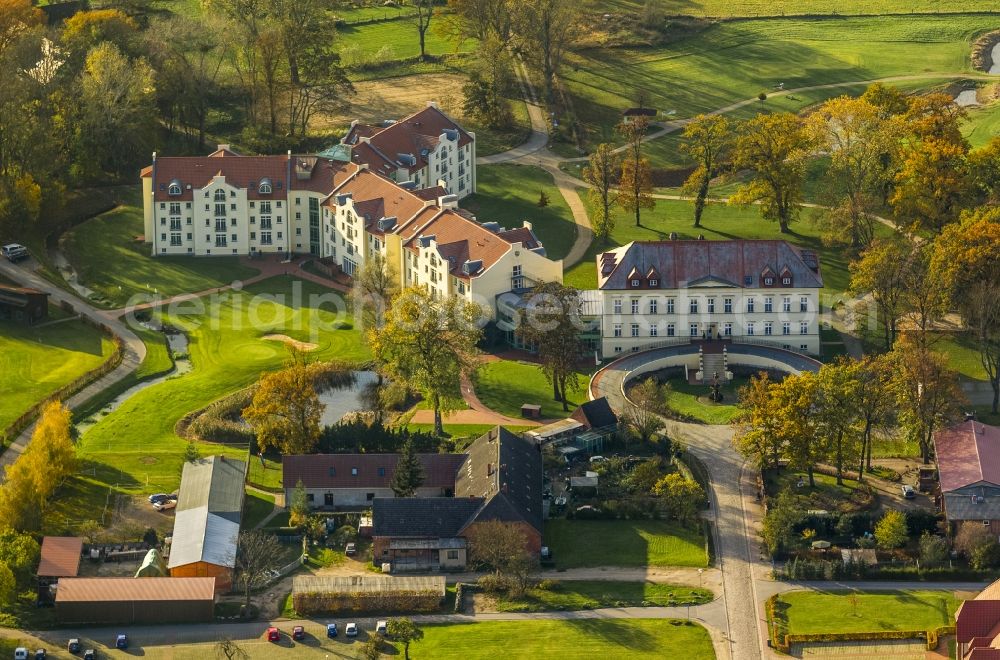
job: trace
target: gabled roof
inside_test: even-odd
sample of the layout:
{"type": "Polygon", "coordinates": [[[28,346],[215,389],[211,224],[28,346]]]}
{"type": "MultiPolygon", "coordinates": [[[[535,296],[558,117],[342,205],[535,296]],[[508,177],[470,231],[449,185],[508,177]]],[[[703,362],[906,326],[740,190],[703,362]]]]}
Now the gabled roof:
{"type": "Polygon", "coordinates": [[[956,612],[956,638],[959,643],[968,643],[973,640],[977,640],[976,646],[990,647],[991,643],[995,644],[1000,637],[1000,579],[987,587],[973,599],[964,601],[959,606],[956,612]]]}
{"type": "Polygon", "coordinates": [[[1000,427],[987,425],[977,421],[968,421],[937,431],[934,437],[941,492],[945,493],[974,484],[989,484],[1000,487],[1000,427]]]}
{"type": "Polygon", "coordinates": [[[221,456],[214,456],[184,464],[178,502],[176,509],[173,535],[168,566],[172,568],[196,562],[205,562],[228,567],[234,566],[244,496],[246,463],[221,456]]]}
{"type": "Polygon", "coordinates": [[[473,137],[434,105],[429,105],[422,110],[380,129],[366,125],[355,124],[344,139],[345,143],[355,145],[359,158],[357,162],[366,162],[374,169],[384,166],[386,160],[392,161],[394,166],[405,169],[412,173],[423,168],[427,163],[427,158],[420,152],[436,148],[442,134],[448,131],[454,132],[458,146],[462,147],[473,141],[473,137]],[[413,165],[399,160],[400,154],[408,154],[414,157],[413,165]],[[372,149],[358,148],[365,144],[365,138],[372,149]],[[368,161],[374,156],[374,162],[368,161]]]}
{"type": "Polygon", "coordinates": [[[467,450],[468,458],[459,471],[456,486],[456,497],[481,497],[487,500],[486,504],[476,517],[475,521],[496,520],[511,522],[525,521],[540,532],[542,528],[542,493],[543,470],[541,453],[535,444],[498,426],[472,443],[467,450]]]}
{"type": "Polygon", "coordinates": [[[57,537],[47,536],[42,538],[39,567],[36,574],[40,577],[73,577],[78,574],[83,544],[83,539],[78,537],[57,537]]]}
{"type": "Polygon", "coordinates": [[[611,408],[605,396],[597,399],[583,403],[572,413],[571,418],[586,425],[589,429],[597,429],[617,426],[618,418],[611,408]]]}
{"type": "MultiPolygon", "coordinates": [[[[286,455],[282,457],[283,471],[283,484],[285,488],[294,488],[300,479],[306,488],[389,488],[400,454],[315,454],[311,455],[286,455]]],[[[454,488],[457,470],[465,460],[464,454],[417,454],[424,471],[424,487],[445,488],[454,488]]]]}
{"type": "Polygon", "coordinates": [[[176,577],[172,578],[152,577],[131,578],[127,577],[103,577],[101,578],[68,578],[60,581],[56,594],[56,604],[71,602],[98,602],[159,601],[213,601],[215,597],[215,577],[176,577]]]}
{"type": "Polygon", "coordinates": [[[404,236],[405,246],[414,251],[418,250],[416,242],[420,236],[433,236],[439,252],[442,258],[449,261],[449,271],[452,276],[467,279],[471,276],[462,271],[463,264],[467,261],[482,261],[481,272],[489,268],[508,252],[514,244],[527,236],[523,233],[512,230],[496,233],[452,210],[448,209],[440,212],[426,223],[413,222],[398,233],[404,236]]]}
{"type": "Polygon", "coordinates": [[[481,508],[485,500],[480,497],[442,497],[438,498],[375,498],[372,505],[373,533],[374,537],[445,538],[458,536],[461,531],[481,508]]]}
{"type": "Polygon", "coordinates": [[[686,288],[694,283],[713,279],[750,289],[761,287],[760,274],[769,268],[773,270],[787,266],[793,277],[793,285],[797,288],[821,288],[823,284],[817,257],[814,252],[800,248],[782,240],[739,240],[718,241],[698,240],[677,240],[630,243],[597,256],[599,289],[615,290],[628,288],[628,275],[633,272],[644,274],[654,267],[660,276],[659,287],[669,289],[686,288]]]}

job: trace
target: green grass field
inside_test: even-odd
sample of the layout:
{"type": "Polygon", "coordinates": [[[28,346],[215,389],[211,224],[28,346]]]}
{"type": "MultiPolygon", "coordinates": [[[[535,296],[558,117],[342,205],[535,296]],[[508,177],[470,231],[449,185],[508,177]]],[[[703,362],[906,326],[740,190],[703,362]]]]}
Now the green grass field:
{"type": "Polygon", "coordinates": [[[996,102],[980,108],[974,108],[969,111],[969,119],[963,126],[963,133],[973,147],[979,148],[985,145],[994,138],[1000,136],[1000,102],[996,102]]]}
{"type": "Polygon", "coordinates": [[[481,222],[496,221],[508,228],[520,227],[526,219],[532,222],[536,234],[545,246],[548,258],[561,259],[568,253],[576,237],[576,228],[571,211],[554,183],[552,176],[538,167],[503,164],[478,167],[477,193],[465,199],[461,205],[476,215],[481,222]],[[550,200],[546,207],[538,207],[538,201],[543,190],[550,200]]]}
{"type": "Polygon", "coordinates": [[[568,568],[606,566],[682,566],[703,567],[709,565],[701,530],[692,530],[667,521],[572,520],[554,519],[547,522],[545,530],[545,544],[552,548],[557,568],[568,568]]]}
{"type": "Polygon", "coordinates": [[[710,602],[714,596],[710,590],[685,586],[647,582],[597,581],[581,581],[567,580],[557,582],[549,588],[533,588],[527,591],[524,596],[515,600],[499,599],[495,601],[496,610],[504,612],[535,612],[557,610],[581,610],[605,607],[632,607],[694,605],[710,602]]]}
{"type": "Polygon", "coordinates": [[[706,400],[710,391],[708,385],[692,385],[682,379],[674,379],[670,381],[671,391],[667,399],[668,405],[675,411],[707,424],[728,424],[737,412],[737,390],[748,382],[747,377],[735,376],[732,382],[723,386],[722,391],[724,399],[722,403],[713,403],[706,400]]]}
{"type": "MultiPolygon", "coordinates": [[[[357,331],[328,329],[337,316],[331,310],[310,308],[309,296],[332,293],[309,282],[301,282],[302,300],[295,303],[292,278],[280,277],[248,287],[243,292],[229,297],[212,317],[200,316],[166,319],[189,333],[193,372],[165,381],[138,393],[84,434],[78,445],[83,464],[82,490],[87,484],[102,487],[111,486],[128,493],[144,492],[148,489],[165,492],[177,487],[186,442],[174,435],[174,425],[182,416],[254,381],[262,372],[279,368],[287,359],[287,351],[281,343],[259,339],[262,335],[277,332],[317,343],[320,347],[309,355],[311,359],[363,360],[368,356],[357,331]],[[286,299],[258,305],[251,304],[255,294],[283,295],[286,299]],[[254,313],[258,323],[250,323],[254,313]],[[326,329],[313,335],[322,325],[326,329]]],[[[246,449],[213,445],[200,448],[203,454],[224,451],[232,455],[245,456],[246,449]]]]}
{"type": "Polygon", "coordinates": [[[242,519],[242,525],[244,529],[253,529],[271,513],[274,507],[275,499],[273,495],[265,494],[247,489],[244,502],[244,509],[242,519]]]}
{"type": "Polygon", "coordinates": [[[84,223],[65,234],[62,241],[63,252],[79,274],[81,282],[102,296],[113,306],[122,306],[134,295],[155,295],[167,296],[199,291],[230,284],[235,280],[242,280],[257,274],[257,270],[241,265],[236,257],[222,257],[207,259],[197,259],[186,257],[150,257],[150,247],[134,239],[144,233],[142,210],[137,190],[132,204],[121,206],[84,223]]]}
{"type": "Polygon", "coordinates": [[[857,593],[857,608],[853,605],[848,592],[795,591],[783,594],[777,600],[775,614],[781,633],[800,634],[863,632],[875,632],[895,630],[924,631],[953,623],[955,610],[960,602],[950,591],[912,590],[857,593]]]}
{"type": "MultiPolygon", "coordinates": [[[[340,44],[340,52],[346,66],[351,66],[356,53],[363,57],[374,57],[381,49],[386,56],[385,61],[410,59],[418,57],[420,53],[418,35],[415,21],[402,19],[359,25],[345,25],[337,29],[337,40],[340,44]]],[[[474,51],[477,42],[471,40],[462,40],[443,34],[440,30],[430,29],[426,35],[426,50],[428,54],[436,56],[474,51]]]]}
{"type": "Polygon", "coordinates": [[[474,377],[476,394],[487,407],[502,414],[513,417],[520,417],[522,404],[529,403],[542,405],[542,418],[557,418],[566,416],[586,399],[585,389],[587,381],[587,375],[579,374],[579,389],[569,391],[569,412],[564,412],[560,403],[553,400],[553,389],[538,365],[507,360],[501,360],[486,363],[478,368],[474,377]]]}
{"type": "Polygon", "coordinates": [[[676,28],[667,44],[659,47],[597,48],[570,56],[564,78],[573,96],[574,109],[592,144],[611,138],[622,109],[634,105],[636,90],[644,89],[649,105],[676,118],[709,111],[774,90],[780,82],[788,89],[824,84],[863,81],[886,76],[968,72],[970,40],[978,33],[995,27],[995,17],[970,14],[957,16],[879,17],[812,19],[774,19],[716,23],[705,29],[676,28]]]}
{"type": "MultiPolygon", "coordinates": [[[[4,428],[36,403],[44,399],[58,389],[102,364],[113,352],[115,344],[93,327],[79,320],[67,320],[46,327],[34,328],[7,321],[0,321],[0,393],[0,429],[4,428]]],[[[66,314],[52,308],[52,319],[66,318],[66,314]]]]}
{"type": "MultiPolygon", "coordinates": [[[[788,0],[778,3],[761,0],[740,0],[736,2],[724,0],[656,0],[654,6],[667,15],[678,15],[718,17],[780,16],[802,14],[815,15],[819,14],[842,15],[879,13],[890,14],[967,12],[985,9],[980,0],[882,0],[876,6],[866,0],[788,0]]],[[[592,11],[641,13],[647,4],[642,0],[589,0],[592,11]]]]}

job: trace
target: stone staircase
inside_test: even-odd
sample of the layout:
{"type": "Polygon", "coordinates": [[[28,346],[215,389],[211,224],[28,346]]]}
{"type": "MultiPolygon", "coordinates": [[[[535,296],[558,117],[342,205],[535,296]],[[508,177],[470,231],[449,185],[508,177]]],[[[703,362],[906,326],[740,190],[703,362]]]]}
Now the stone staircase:
{"type": "Polygon", "coordinates": [[[707,384],[712,382],[713,376],[717,372],[721,383],[725,381],[725,359],[723,353],[703,353],[703,378],[702,382],[707,384]]]}

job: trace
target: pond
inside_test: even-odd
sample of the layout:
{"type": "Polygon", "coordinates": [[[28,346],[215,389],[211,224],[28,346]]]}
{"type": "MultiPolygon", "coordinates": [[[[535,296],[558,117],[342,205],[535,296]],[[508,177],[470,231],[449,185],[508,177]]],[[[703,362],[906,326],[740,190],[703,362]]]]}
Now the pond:
{"type": "Polygon", "coordinates": [[[378,381],[378,375],[373,371],[355,371],[355,383],[349,387],[330,390],[319,394],[319,399],[324,406],[324,410],[321,419],[321,426],[335,425],[348,413],[370,409],[365,400],[365,392],[370,386],[378,381]]]}

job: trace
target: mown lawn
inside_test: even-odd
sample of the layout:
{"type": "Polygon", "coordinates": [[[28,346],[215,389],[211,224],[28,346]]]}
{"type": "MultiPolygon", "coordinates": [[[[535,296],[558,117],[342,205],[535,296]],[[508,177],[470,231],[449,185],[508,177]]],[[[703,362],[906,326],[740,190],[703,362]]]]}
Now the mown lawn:
{"type": "MultiPolygon", "coordinates": [[[[405,18],[360,25],[343,25],[337,29],[337,41],[345,66],[352,66],[356,64],[356,57],[373,57],[381,51],[385,56],[379,62],[417,58],[420,52],[416,22],[405,18]]],[[[478,44],[473,40],[462,40],[435,28],[426,32],[426,53],[437,56],[456,53],[472,52],[478,44]]]]}
{"type": "Polygon", "coordinates": [[[951,591],[911,590],[877,592],[855,592],[856,605],[852,601],[851,592],[794,591],[783,594],[777,600],[775,612],[779,629],[782,633],[800,634],[863,632],[875,632],[895,630],[923,631],[954,623],[954,611],[960,602],[951,591]]]}
{"type": "Polygon", "coordinates": [[[1000,103],[995,102],[989,105],[969,110],[969,120],[962,126],[962,131],[973,147],[978,148],[984,146],[994,138],[1000,136],[1000,103]]]}
{"type": "Polygon", "coordinates": [[[424,639],[411,644],[410,653],[415,658],[474,660],[492,660],[499,653],[510,660],[561,660],[568,657],[620,659],[676,657],[677,649],[683,649],[684,660],[707,660],[715,657],[711,641],[707,631],[699,625],[680,620],[626,619],[488,622],[465,624],[424,626],[424,639]]]}
{"type": "MultiPolygon", "coordinates": [[[[102,364],[113,352],[115,344],[93,327],[79,320],[67,320],[45,327],[30,327],[8,321],[0,321],[0,393],[0,429],[4,428],[36,403],[42,400],[58,389],[102,364]]],[[[66,314],[52,307],[50,311],[53,319],[66,318],[66,314]]]]}
{"type": "Polygon", "coordinates": [[[111,305],[117,307],[125,305],[133,295],[167,296],[200,291],[230,284],[257,274],[258,270],[241,265],[236,257],[191,258],[187,257],[150,257],[150,245],[135,241],[136,237],[144,234],[143,215],[138,187],[130,204],[124,205],[90,220],[66,233],[61,242],[64,253],[79,274],[81,283],[95,291],[111,305]]]}
{"type": "Polygon", "coordinates": [[[545,529],[545,544],[551,548],[558,568],[568,568],[606,566],[682,566],[705,567],[708,562],[704,539],[699,529],[690,529],[667,521],[577,520],[554,519],[547,522],[545,529]]]}
{"type": "Polygon", "coordinates": [[[245,496],[243,516],[242,517],[242,527],[245,529],[253,529],[273,511],[275,500],[274,496],[247,489],[245,496]]]}
{"type": "Polygon", "coordinates": [[[728,424],[738,411],[736,404],[738,400],[738,389],[748,382],[748,378],[735,375],[733,380],[722,387],[723,399],[722,403],[714,403],[708,400],[710,389],[709,385],[692,385],[682,379],[674,379],[669,382],[671,390],[667,398],[667,404],[676,412],[690,417],[705,424],[728,424]]]}
{"type": "Polygon", "coordinates": [[[557,610],[581,610],[608,607],[632,607],[694,605],[706,603],[712,600],[714,594],[707,589],[678,585],[647,582],[595,581],[556,581],[550,588],[532,588],[517,600],[497,599],[494,604],[499,612],[535,612],[557,610]]]}
{"type": "MultiPolygon", "coordinates": [[[[735,2],[728,0],[701,0],[694,2],[687,0],[657,0],[655,5],[667,15],[723,17],[783,16],[801,14],[815,15],[819,14],[842,15],[879,13],[888,14],[971,12],[984,10],[984,4],[978,0],[882,0],[875,6],[868,0],[785,0],[780,3],[764,0],[742,0],[735,2]]],[[[647,3],[643,0],[588,0],[589,8],[595,11],[607,12],[614,11],[638,13],[642,12],[647,3]]]]}
{"type": "MultiPolygon", "coordinates": [[[[312,295],[332,295],[329,291],[309,282],[301,282],[301,300],[294,299],[292,278],[279,277],[252,286],[240,293],[232,295],[206,314],[165,319],[189,332],[193,371],[141,391],[85,433],[78,444],[85,475],[80,478],[101,488],[111,486],[126,493],[151,492],[168,492],[177,487],[186,443],[175,435],[174,426],[182,416],[256,380],[262,372],[279,369],[289,357],[282,343],[260,339],[265,334],[280,332],[301,340],[317,343],[320,347],[309,355],[312,360],[363,360],[368,356],[358,331],[331,329],[337,316],[330,308],[316,309],[310,299],[312,295]],[[273,294],[272,302],[262,302],[255,294],[273,294]]],[[[247,448],[209,445],[200,448],[203,455],[222,452],[244,458],[247,448]]]]}
{"type": "Polygon", "coordinates": [[[547,255],[550,259],[561,259],[568,253],[576,237],[576,228],[571,211],[557,188],[551,175],[538,167],[513,164],[480,166],[477,170],[477,193],[463,200],[461,205],[476,215],[481,222],[495,221],[508,228],[520,227],[526,219],[532,223],[535,233],[545,246],[547,255]],[[542,192],[548,196],[548,205],[540,208],[538,204],[542,192]]]}
{"type": "Polygon", "coordinates": [[[480,400],[492,410],[511,417],[521,417],[521,405],[528,403],[542,405],[542,418],[554,418],[565,417],[586,399],[586,384],[589,378],[584,374],[579,374],[579,389],[569,391],[569,412],[563,411],[562,404],[553,399],[553,388],[538,365],[507,360],[500,360],[482,364],[477,370],[474,377],[476,393],[480,400]]]}

